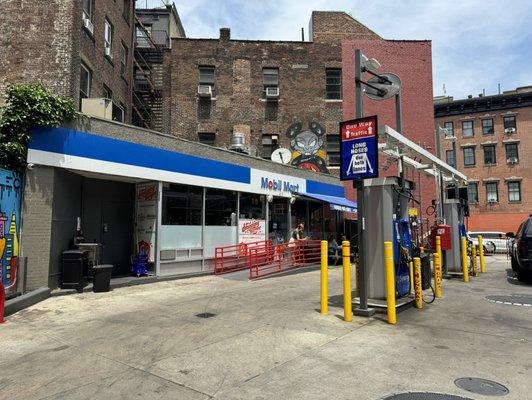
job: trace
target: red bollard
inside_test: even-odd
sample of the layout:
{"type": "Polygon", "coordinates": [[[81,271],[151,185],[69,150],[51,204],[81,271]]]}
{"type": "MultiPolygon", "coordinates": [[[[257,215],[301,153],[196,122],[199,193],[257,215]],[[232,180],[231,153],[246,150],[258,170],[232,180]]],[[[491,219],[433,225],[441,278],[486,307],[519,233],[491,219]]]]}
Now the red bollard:
{"type": "Polygon", "coordinates": [[[4,318],[5,304],[5,289],[2,281],[2,277],[0,273],[0,324],[5,322],[4,318]]]}

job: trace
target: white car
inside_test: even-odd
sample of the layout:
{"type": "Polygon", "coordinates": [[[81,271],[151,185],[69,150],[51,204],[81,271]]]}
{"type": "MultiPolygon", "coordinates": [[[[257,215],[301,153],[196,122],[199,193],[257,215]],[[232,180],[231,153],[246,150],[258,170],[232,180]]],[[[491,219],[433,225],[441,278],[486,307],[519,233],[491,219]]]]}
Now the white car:
{"type": "Polygon", "coordinates": [[[473,243],[478,246],[478,236],[482,234],[483,240],[484,251],[488,253],[507,253],[507,241],[506,234],[502,232],[490,231],[477,231],[473,232],[469,231],[468,234],[473,243]]]}

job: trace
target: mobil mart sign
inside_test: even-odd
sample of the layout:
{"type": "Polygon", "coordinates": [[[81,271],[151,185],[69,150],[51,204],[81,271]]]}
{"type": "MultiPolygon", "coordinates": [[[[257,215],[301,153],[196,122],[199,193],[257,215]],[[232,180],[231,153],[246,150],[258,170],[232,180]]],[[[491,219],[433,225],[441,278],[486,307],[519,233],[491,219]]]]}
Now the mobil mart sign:
{"type": "Polygon", "coordinates": [[[371,116],[347,121],[340,122],[340,138],[341,142],[340,151],[341,161],[340,176],[341,180],[355,180],[378,177],[378,121],[377,116],[371,116]]]}

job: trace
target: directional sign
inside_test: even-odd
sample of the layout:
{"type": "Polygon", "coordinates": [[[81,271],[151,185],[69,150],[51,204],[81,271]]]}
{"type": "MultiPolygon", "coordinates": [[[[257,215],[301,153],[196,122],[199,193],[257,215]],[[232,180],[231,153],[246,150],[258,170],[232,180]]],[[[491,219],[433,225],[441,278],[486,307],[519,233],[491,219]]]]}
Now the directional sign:
{"type": "Polygon", "coordinates": [[[341,142],[340,151],[341,161],[340,180],[354,180],[378,177],[378,125],[377,116],[371,116],[362,118],[346,121],[340,123],[340,138],[341,142]]]}

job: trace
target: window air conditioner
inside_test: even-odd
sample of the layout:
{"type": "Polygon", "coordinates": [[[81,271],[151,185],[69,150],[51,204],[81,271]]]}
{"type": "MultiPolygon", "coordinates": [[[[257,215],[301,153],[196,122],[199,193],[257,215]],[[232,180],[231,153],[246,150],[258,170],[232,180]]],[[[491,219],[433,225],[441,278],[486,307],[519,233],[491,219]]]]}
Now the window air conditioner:
{"type": "Polygon", "coordinates": [[[212,98],[212,87],[209,85],[199,85],[198,88],[198,95],[201,97],[205,97],[212,98]]]}
{"type": "Polygon", "coordinates": [[[105,55],[110,58],[112,58],[112,52],[110,47],[105,47],[105,55]]]}
{"type": "Polygon", "coordinates": [[[516,129],[513,127],[507,127],[509,128],[505,128],[504,132],[507,134],[510,134],[515,133],[516,129]]]}
{"type": "Polygon", "coordinates": [[[494,204],[498,202],[494,199],[489,199],[488,202],[488,204],[494,204]]]}
{"type": "Polygon", "coordinates": [[[266,93],[265,93],[267,98],[278,98],[279,96],[279,88],[277,87],[267,87],[266,89],[266,93]]]}
{"type": "Polygon", "coordinates": [[[83,17],[83,27],[92,34],[93,34],[94,30],[94,26],[92,22],[89,18],[83,17]]]}
{"type": "Polygon", "coordinates": [[[507,159],[507,163],[510,164],[516,164],[518,161],[517,157],[511,157],[507,159]]]}

